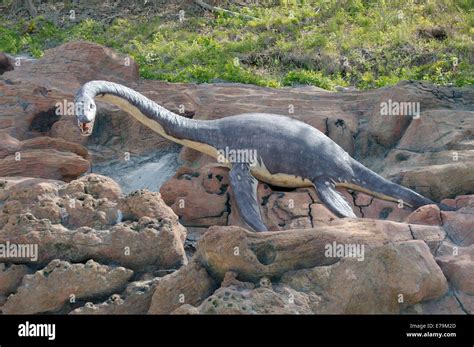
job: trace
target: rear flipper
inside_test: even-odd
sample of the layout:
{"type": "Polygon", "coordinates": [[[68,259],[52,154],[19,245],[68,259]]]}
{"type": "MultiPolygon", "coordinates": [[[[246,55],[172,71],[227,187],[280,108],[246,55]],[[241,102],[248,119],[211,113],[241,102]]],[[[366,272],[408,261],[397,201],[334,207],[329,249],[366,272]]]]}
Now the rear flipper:
{"type": "Polygon", "coordinates": [[[232,168],[229,175],[230,179],[230,183],[235,197],[240,214],[249,227],[258,232],[268,230],[262,220],[257,199],[257,190],[258,182],[251,174],[249,164],[243,163],[235,163],[232,168]]]}
{"type": "Polygon", "coordinates": [[[314,186],[315,185],[318,196],[325,205],[328,208],[339,217],[348,217],[357,218],[353,211],[351,207],[342,194],[336,191],[334,183],[330,179],[323,177],[319,177],[313,181],[314,186]]]}

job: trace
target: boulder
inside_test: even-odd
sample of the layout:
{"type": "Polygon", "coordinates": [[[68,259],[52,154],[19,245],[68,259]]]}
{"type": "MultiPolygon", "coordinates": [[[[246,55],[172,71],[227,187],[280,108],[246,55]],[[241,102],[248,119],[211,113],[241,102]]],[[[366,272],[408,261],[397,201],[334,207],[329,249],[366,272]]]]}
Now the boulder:
{"type": "Polygon", "coordinates": [[[461,246],[468,246],[474,244],[474,213],[463,213],[447,211],[441,211],[441,217],[443,221],[443,226],[447,233],[453,240],[455,242],[461,246]]]}
{"type": "Polygon", "coordinates": [[[0,263],[0,296],[7,296],[12,293],[16,291],[22,280],[25,275],[31,273],[31,270],[25,265],[19,265],[13,264],[9,265],[4,263],[0,263]]]}
{"type": "MultiPolygon", "coordinates": [[[[120,187],[112,180],[103,176],[92,174],[66,184],[60,181],[36,179],[18,179],[10,178],[0,182],[0,196],[4,198],[4,203],[0,213],[0,241],[21,244],[37,244],[39,252],[37,262],[42,265],[56,258],[76,262],[92,259],[109,263],[112,262],[135,270],[150,267],[162,269],[176,269],[187,262],[184,246],[187,230],[179,224],[177,217],[156,192],[139,191],[122,197],[120,187]]],[[[5,258],[6,261],[17,263],[27,262],[22,258],[5,258]]]]}
{"type": "Polygon", "coordinates": [[[53,260],[48,265],[48,266],[32,275],[26,275],[16,293],[8,297],[6,302],[2,309],[3,313],[8,314],[32,314],[60,310],[68,301],[72,301],[98,296],[110,294],[124,287],[129,279],[133,275],[133,271],[120,267],[113,268],[108,266],[102,265],[90,260],[83,264],[71,264],[65,261],[53,260]]]}
{"type": "Polygon", "coordinates": [[[197,171],[183,167],[177,171],[176,175],[162,186],[160,190],[164,200],[180,218],[184,225],[195,226],[226,225],[229,212],[229,197],[227,191],[229,186],[228,169],[216,167],[208,168],[204,167],[197,171]]]}
{"type": "Polygon", "coordinates": [[[211,227],[197,243],[197,251],[195,255],[216,278],[222,279],[227,271],[235,271],[239,273],[239,279],[255,281],[264,276],[271,278],[277,277],[288,271],[304,268],[330,265],[338,262],[341,258],[337,256],[326,256],[326,248],[334,243],[364,245],[365,250],[381,246],[388,243],[410,241],[417,237],[421,240],[429,242],[441,242],[445,235],[439,227],[431,226],[425,226],[424,232],[419,232],[417,236],[411,231],[409,225],[387,221],[380,221],[365,219],[336,220],[329,224],[318,223],[314,229],[305,229],[286,231],[256,233],[245,230],[239,227],[211,227]]]}
{"type": "Polygon", "coordinates": [[[474,295],[474,245],[467,247],[457,247],[453,248],[451,253],[446,251],[436,259],[442,270],[452,285],[458,290],[469,295],[474,295]]]}
{"type": "Polygon", "coordinates": [[[441,225],[442,223],[440,211],[439,207],[433,204],[429,205],[421,206],[406,217],[406,222],[411,224],[434,225],[441,225]]]}
{"type": "MultiPolygon", "coordinates": [[[[250,289],[233,285],[228,287],[219,288],[200,305],[195,310],[201,314],[300,314],[310,314],[314,313],[313,309],[319,305],[320,298],[313,293],[309,294],[298,292],[286,286],[280,285],[250,289]]],[[[176,309],[175,314],[179,312],[176,309]]]]}
{"type": "Polygon", "coordinates": [[[452,314],[462,315],[466,314],[458,299],[455,294],[450,292],[441,298],[434,300],[427,301],[416,304],[403,310],[403,313],[408,314],[422,314],[427,315],[431,314],[444,315],[454,315],[452,314]]]}
{"type": "Polygon", "coordinates": [[[399,313],[402,308],[424,301],[440,298],[448,291],[448,285],[446,279],[433,258],[428,248],[424,242],[418,240],[398,243],[394,245],[387,245],[368,251],[363,262],[353,258],[345,258],[334,265],[286,273],[282,278],[282,282],[299,291],[308,292],[313,291],[323,297],[320,313],[362,314],[385,313],[399,313]]]}
{"type": "Polygon", "coordinates": [[[137,281],[129,283],[124,291],[121,295],[117,294],[113,294],[108,300],[99,304],[95,304],[90,301],[83,306],[73,310],[69,314],[84,314],[88,315],[95,314],[146,314],[149,308],[154,290],[154,285],[158,279],[152,279],[154,280],[142,281],[137,281]]]}
{"type": "Polygon", "coordinates": [[[172,312],[180,306],[184,304],[195,306],[199,304],[215,290],[216,284],[214,278],[209,275],[206,269],[197,262],[194,261],[179,270],[169,275],[162,278],[157,282],[148,313],[151,314],[167,314],[172,312]]]}
{"type": "Polygon", "coordinates": [[[20,141],[9,135],[0,133],[0,141],[1,145],[0,154],[0,176],[19,176],[28,173],[28,177],[36,177],[54,179],[58,179],[68,181],[88,171],[90,166],[87,149],[80,145],[63,140],[47,137],[41,137],[20,141]]]}
{"type": "Polygon", "coordinates": [[[40,81],[47,88],[55,88],[67,91],[72,92],[76,86],[91,80],[111,80],[115,82],[134,82],[138,81],[139,75],[138,66],[131,57],[121,55],[109,48],[91,42],[81,41],[75,41],[66,43],[54,48],[47,50],[41,59],[36,60],[29,64],[21,65],[14,70],[4,74],[4,78],[19,79],[24,79],[40,81]]]}

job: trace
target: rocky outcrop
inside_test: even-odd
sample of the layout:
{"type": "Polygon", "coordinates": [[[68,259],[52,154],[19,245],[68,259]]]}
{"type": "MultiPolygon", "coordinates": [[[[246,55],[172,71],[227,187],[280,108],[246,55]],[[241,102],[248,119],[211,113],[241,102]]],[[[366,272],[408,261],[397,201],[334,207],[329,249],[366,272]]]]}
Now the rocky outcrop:
{"type": "Polygon", "coordinates": [[[150,306],[153,292],[154,292],[154,286],[158,278],[152,280],[131,282],[126,288],[121,295],[117,294],[113,294],[108,300],[99,304],[95,304],[92,302],[87,302],[85,305],[70,312],[70,314],[88,314],[86,315],[95,314],[146,314],[150,306]]]}
{"type": "MultiPolygon", "coordinates": [[[[442,271],[436,262],[433,253],[424,240],[413,235],[405,224],[386,221],[362,220],[347,220],[327,225],[319,224],[317,229],[307,229],[275,232],[253,233],[237,227],[212,227],[199,241],[193,263],[164,278],[162,283],[165,289],[158,282],[149,313],[195,314],[199,313],[240,314],[265,313],[287,314],[304,313],[398,313],[417,304],[442,298],[448,291],[448,283],[442,271]],[[210,287],[193,290],[192,298],[187,301],[183,300],[178,304],[179,295],[189,291],[188,278],[201,278],[202,273],[206,279],[211,276],[217,289],[210,295],[210,287]],[[359,247],[360,253],[351,255],[344,253],[330,255],[327,250],[334,245],[353,245],[359,247]]],[[[423,237],[428,240],[438,236],[438,242],[442,242],[444,236],[439,234],[439,226],[427,226],[423,237]]]]}
{"type": "MultiPolygon", "coordinates": [[[[59,181],[35,179],[6,179],[2,181],[1,196],[4,203],[0,215],[0,243],[27,244],[38,245],[37,263],[44,264],[56,258],[76,262],[93,259],[107,263],[119,264],[128,268],[145,270],[146,266],[161,269],[175,269],[187,262],[184,249],[186,230],[179,224],[178,219],[171,209],[164,204],[158,193],[139,191],[122,197],[120,188],[116,183],[107,177],[91,174],[66,184],[59,181]]],[[[16,263],[24,263],[29,259],[5,257],[5,260],[16,263]]]]}
{"type": "Polygon", "coordinates": [[[58,310],[64,306],[67,301],[73,301],[96,296],[106,295],[123,288],[134,272],[122,267],[113,268],[99,264],[91,260],[83,264],[71,264],[65,261],[53,260],[48,266],[32,275],[28,275],[24,277],[21,285],[15,293],[9,297],[2,309],[3,313],[10,314],[31,314],[58,310]]]}
{"type": "Polygon", "coordinates": [[[28,172],[30,177],[37,177],[55,179],[68,181],[89,170],[90,166],[87,149],[81,145],[73,143],[60,139],[48,137],[39,137],[26,140],[20,141],[7,134],[0,134],[0,177],[13,176],[20,176],[28,172]]]}
{"type": "Polygon", "coordinates": [[[421,302],[442,297],[448,290],[447,282],[425,243],[421,241],[407,241],[370,250],[366,253],[364,262],[351,258],[342,259],[339,263],[328,267],[319,267],[308,270],[302,270],[286,274],[282,279],[282,283],[287,283],[297,290],[305,292],[314,291],[324,297],[319,310],[323,313],[399,313],[402,308],[421,302]]]}
{"type": "Polygon", "coordinates": [[[360,262],[356,259],[345,258],[333,265],[286,272],[277,283],[273,283],[270,279],[263,277],[258,283],[240,282],[223,285],[197,307],[197,312],[205,314],[326,314],[397,313],[405,307],[424,301],[441,297],[447,292],[447,282],[423,241],[409,241],[393,245],[386,245],[367,252],[365,261],[360,262]],[[410,269],[408,274],[404,269],[410,269]]]}
{"type": "Polygon", "coordinates": [[[226,225],[229,215],[229,198],[228,191],[229,185],[228,170],[224,168],[218,168],[213,167],[196,170],[185,168],[179,169],[174,178],[166,182],[162,187],[160,191],[164,200],[180,218],[185,225],[194,226],[226,225]]]}
{"type": "MultiPolygon", "coordinates": [[[[35,178],[5,178],[0,191],[0,197],[4,202],[0,220],[4,223],[0,233],[0,244],[38,244],[38,257],[36,261],[14,257],[3,259],[9,264],[0,275],[3,286],[2,310],[6,313],[25,313],[48,312],[79,314],[207,314],[211,313],[242,314],[274,313],[278,314],[359,313],[440,312],[467,313],[472,305],[471,247],[458,247],[452,242],[441,218],[441,225],[436,225],[438,209],[427,207],[408,216],[415,224],[365,218],[355,219],[314,219],[311,227],[262,233],[255,233],[236,226],[213,226],[204,235],[199,227],[192,232],[195,252],[189,264],[184,249],[186,233],[170,207],[166,206],[159,193],[142,190],[124,196],[116,182],[99,175],[88,175],[69,183],[35,178]],[[72,200],[80,212],[73,223],[98,223],[95,227],[72,225],[61,209],[72,200]],[[109,206],[116,219],[111,222],[101,208],[83,209],[84,202],[91,206],[109,206]],[[118,270],[120,280],[108,282],[108,274],[118,270]],[[22,264],[31,264],[40,269],[33,275],[31,267],[22,264]],[[103,211],[102,220],[94,213],[103,211]],[[71,293],[77,301],[70,302],[71,293]]],[[[469,212],[471,199],[464,197],[452,201],[463,205],[461,213],[469,212]]],[[[221,182],[217,178],[214,186],[210,183],[202,185],[210,192],[219,192],[221,182]]],[[[298,195],[310,196],[311,192],[288,192],[301,205],[298,195]]],[[[268,201],[284,211],[289,203],[279,205],[269,197],[268,201]]],[[[267,211],[280,219],[275,207],[267,211]]],[[[304,218],[305,210],[296,213],[304,218]]],[[[359,196],[359,204],[365,201],[359,196]]]]}
{"type": "Polygon", "coordinates": [[[468,295],[474,295],[474,245],[467,247],[445,247],[437,258],[437,261],[446,276],[450,281],[454,288],[468,295]]]}
{"type": "Polygon", "coordinates": [[[31,271],[27,266],[23,265],[16,265],[14,264],[8,265],[4,263],[0,263],[0,296],[7,296],[12,293],[16,291],[21,282],[23,277],[31,272],[31,271]]]}
{"type": "Polygon", "coordinates": [[[183,304],[196,305],[200,303],[214,291],[216,284],[214,278],[210,276],[205,267],[194,261],[177,272],[176,272],[161,279],[157,282],[148,313],[153,314],[166,314],[172,312],[183,304]]]}

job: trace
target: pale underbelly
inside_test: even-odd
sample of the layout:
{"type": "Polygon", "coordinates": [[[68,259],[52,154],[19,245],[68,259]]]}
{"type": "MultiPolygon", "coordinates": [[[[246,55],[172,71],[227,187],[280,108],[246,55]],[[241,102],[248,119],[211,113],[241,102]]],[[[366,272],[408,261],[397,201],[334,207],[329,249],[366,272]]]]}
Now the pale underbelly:
{"type": "Polygon", "coordinates": [[[265,167],[257,166],[253,168],[252,167],[251,172],[254,177],[263,182],[276,186],[288,188],[310,187],[314,184],[309,180],[299,176],[280,173],[273,174],[268,171],[265,167]]]}

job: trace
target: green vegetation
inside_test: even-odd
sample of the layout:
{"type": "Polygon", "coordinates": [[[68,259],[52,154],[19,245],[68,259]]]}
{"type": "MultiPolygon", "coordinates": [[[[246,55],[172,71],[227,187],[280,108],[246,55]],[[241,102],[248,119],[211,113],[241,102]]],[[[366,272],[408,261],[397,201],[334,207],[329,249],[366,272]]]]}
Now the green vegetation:
{"type": "Polygon", "coordinates": [[[424,80],[443,85],[452,84],[459,86],[472,84],[474,80],[474,17],[472,0],[427,0],[423,1],[405,0],[345,0],[295,1],[288,0],[266,5],[257,5],[226,7],[231,10],[258,18],[254,20],[222,14],[185,13],[184,19],[161,17],[135,20],[116,18],[109,26],[88,18],[66,28],[60,28],[41,17],[29,20],[9,21],[0,18],[0,50],[15,54],[27,53],[39,58],[45,50],[67,41],[82,39],[96,42],[130,55],[139,63],[142,77],[177,82],[209,82],[222,80],[276,87],[299,84],[308,84],[331,90],[338,86],[353,86],[364,89],[390,85],[406,79],[424,80]]]}

